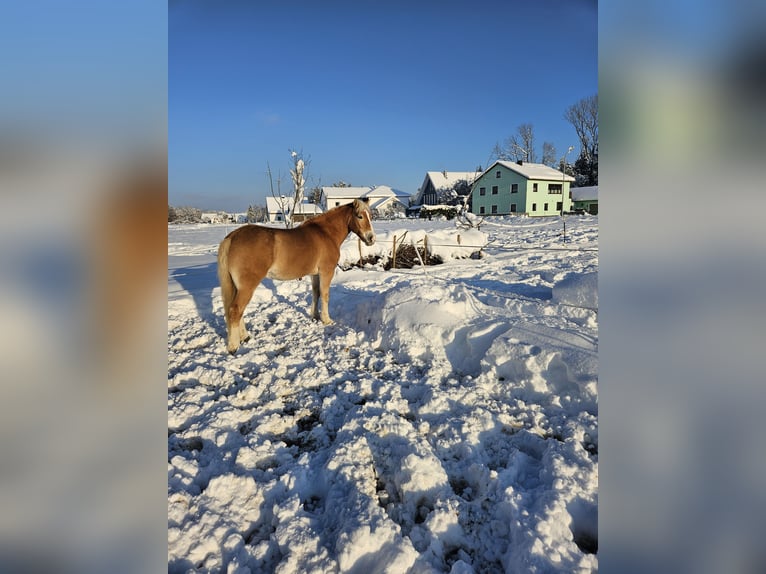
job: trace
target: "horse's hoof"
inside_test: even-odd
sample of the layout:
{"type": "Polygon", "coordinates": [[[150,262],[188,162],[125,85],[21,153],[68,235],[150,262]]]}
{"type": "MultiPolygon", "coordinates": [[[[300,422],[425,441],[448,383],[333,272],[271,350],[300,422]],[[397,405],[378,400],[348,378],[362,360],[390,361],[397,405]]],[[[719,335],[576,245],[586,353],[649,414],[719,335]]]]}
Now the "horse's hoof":
{"type": "Polygon", "coordinates": [[[246,343],[250,341],[251,340],[251,336],[249,335],[242,340],[242,343],[246,343]]]}
{"type": "Polygon", "coordinates": [[[238,349],[233,349],[235,350],[228,350],[229,354],[232,356],[236,354],[237,350],[238,349]]]}

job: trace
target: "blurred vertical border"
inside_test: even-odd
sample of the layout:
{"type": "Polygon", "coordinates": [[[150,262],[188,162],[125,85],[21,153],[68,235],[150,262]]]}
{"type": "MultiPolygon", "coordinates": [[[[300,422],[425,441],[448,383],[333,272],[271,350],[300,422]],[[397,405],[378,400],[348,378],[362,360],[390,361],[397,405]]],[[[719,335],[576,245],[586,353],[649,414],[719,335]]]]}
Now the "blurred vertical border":
{"type": "Polygon", "coordinates": [[[764,222],[766,207],[766,4],[748,1],[602,2],[599,8],[600,169],[600,426],[599,569],[603,572],[766,573],[766,551],[760,538],[766,530],[766,433],[761,419],[766,397],[763,356],[766,339],[766,236],[764,222]]]}
{"type": "Polygon", "coordinates": [[[0,113],[0,301],[0,429],[0,572],[158,572],[166,568],[166,318],[167,227],[164,219],[167,197],[167,4],[142,0],[121,3],[90,1],[59,2],[45,0],[4,4],[0,21],[0,55],[3,83],[0,113]]]}

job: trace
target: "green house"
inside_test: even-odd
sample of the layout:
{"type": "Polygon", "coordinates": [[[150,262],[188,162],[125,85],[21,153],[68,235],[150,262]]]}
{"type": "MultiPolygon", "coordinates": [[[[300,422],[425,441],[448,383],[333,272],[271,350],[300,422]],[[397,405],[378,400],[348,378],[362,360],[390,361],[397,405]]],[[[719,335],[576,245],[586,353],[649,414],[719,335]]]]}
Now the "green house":
{"type": "Polygon", "coordinates": [[[579,187],[570,189],[573,202],[573,209],[577,212],[589,213],[594,215],[598,214],[598,186],[590,186],[586,187],[579,187]]]}
{"type": "Polygon", "coordinates": [[[498,160],[482,173],[472,186],[472,213],[479,215],[505,215],[515,213],[533,216],[552,216],[572,210],[572,201],[570,193],[570,185],[576,179],[544,164],[525,162],[514,162],[498,160]]]}

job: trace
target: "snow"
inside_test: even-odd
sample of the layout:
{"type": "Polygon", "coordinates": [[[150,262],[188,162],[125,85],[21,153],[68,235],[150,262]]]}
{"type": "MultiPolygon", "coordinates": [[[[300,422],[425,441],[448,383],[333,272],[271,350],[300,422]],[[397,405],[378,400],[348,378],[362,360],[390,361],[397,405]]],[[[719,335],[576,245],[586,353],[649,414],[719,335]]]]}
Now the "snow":
{"type": "Polygon", "coordinates": [[[598,218],[588,215],[568,218],[565,244],[560,217],[537,219],[513,216],[484,220],[481,231],[456,228],[454,222],[413,220],[375,221],[378,242],[361,253],[383,255],[394,239],[421,244],[424,237],[445,264],[384,271],[381,263],[349,268],[359,259],[359,243],[353,235],[346,240],[331,289],[330,312],[336,324],[325,327],[309,318],[311,281],[271,282],[259,286],[244,316],[254,337],[232,357],[226,353],[215,259],[218,243],[235,225],[169,226],[168,343],[168,572],[401,572],[462,573],[507,572],[593,572],[597,570],[598,444],[598,318],[597,314],[598,218]]]}
{"type": "Polygon", "coordinates": [[[531,180],[547,180],[560,181],[565,180],[571,182],[575,181],[575,178],[544,164],[529,162],[523,162],[519,164],[515,162],[498,160],[483,173],[489,173],[494,169],[495,165],[501,165],[518,173],[531,180]]]}
{"type": "Polygon", "coordinates": [[[578,187],[571,188],[571,196],[573,201],[594,201],[598,200],[598,185],[594,186],[578,187]]]}

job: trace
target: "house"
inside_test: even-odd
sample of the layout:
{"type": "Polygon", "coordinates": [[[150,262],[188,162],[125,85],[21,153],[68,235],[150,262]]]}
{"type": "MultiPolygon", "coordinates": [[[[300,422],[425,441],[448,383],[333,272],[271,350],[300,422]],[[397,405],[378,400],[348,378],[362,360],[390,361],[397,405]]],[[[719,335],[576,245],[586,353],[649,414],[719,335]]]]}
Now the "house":
{"type": "Polygon", "coordinates": [[[570,211],[572,207],[572,200],[570,194],[570,185],[576,178],[543,164],[520,161],[516,162],[497,160],[478,177],[472,188],[472,205],[471,212],[477,215],[501,215],[513,213],[525,214],[531,216],[550,216],[570,211]]]}
{"type": "Polygon", "coordinates": [[[458,197],[468,195],[474,181],[480,176],[482,172],[466,172],[428,171],[414,199],[414,205],[456,204],[458,197]]]}
{"type": "Polygon", "coordinates": [[[291,199],[284,196],[277,197],[267,196],[266,199],[266,205],[268,216],[268,222],[273,223],[286,221],[288,215],[290,210],[291,199]]]}
{"type": "Polygon", "coordinates": [[[350,203],[356,198],[365,197],[370,192],[372,188],[368,186],[358,187],[353,187],[322,187],[320,197],[320,206],[326,211],[336,207],[350,203]]]}
{"type": "Polygon", "coordinates": [[[394,217],[404,214],[409,202],[409,194],[385,185],[381,185],[373,187],[321,187],[321,205],[326,210],[352,202],[355,198],[367,198],[374,217],[394,217]]]}
{"type": "Polygon", "coordinates": [[[571,188],[571,195],[573,203],[573,210],[577,211],[581,210],[584,212],[595,215],[598,215],[598,185],[594,186],[571,188]]]}
{"type": "Polygon", "coordinates": [[[224,213],[220,212],[203,212],[201,215],[201,221],[204,223],[209,223],[218,224],[223,223],[228,220],[228,215],[224,213]]]}
{"type": "Polygon", "coordinates": [[[323,211],[321,207],[313,203],[304,202],[297,205],[293,211],[292,218],[293,223],[301,222],[312,218],[323,213],[323,211]]]}
{"type": "Polygon", "coordinates": [[[397,190],[385,185],[381,185],[373,188],[366,196],[369,200],[370,207],[374,216],[380,218],[403,217],[408,206],[410,197],[407,193],[397,190]]]}
{"type": "Polygon", "coordinates": [[[305,202],[298,204],[293,213],[293,198],[284,195],[279,197],[267,196],[266,203],[269,223],[283,222],[289,220],[295,223],[304,221],[322,213],[323,211],[321,207],[314,204],[305,202]]]}

